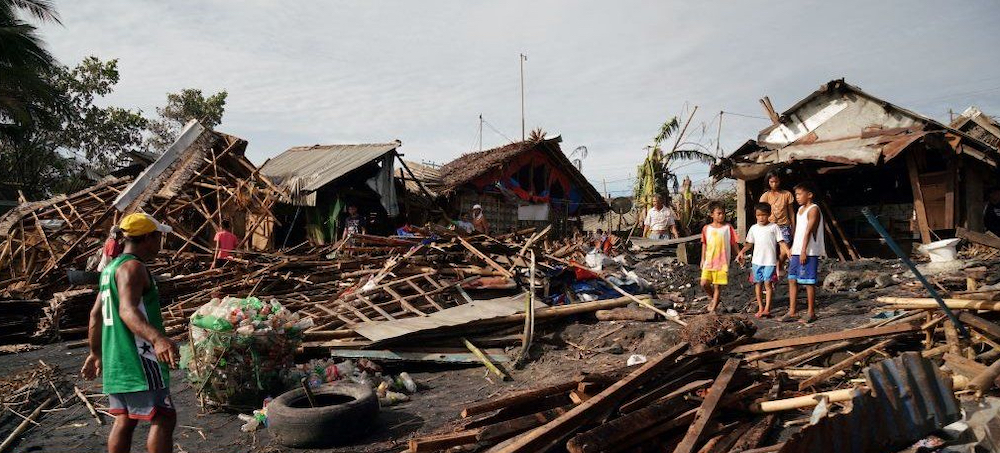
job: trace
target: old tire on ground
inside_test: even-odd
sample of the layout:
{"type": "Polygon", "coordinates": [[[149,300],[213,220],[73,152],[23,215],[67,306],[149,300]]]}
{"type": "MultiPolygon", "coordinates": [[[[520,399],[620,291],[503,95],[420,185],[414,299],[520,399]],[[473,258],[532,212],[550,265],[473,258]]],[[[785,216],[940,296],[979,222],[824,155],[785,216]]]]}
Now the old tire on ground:
{"type": "Polygon", "coordinates": [[[379,409],[379,403],[372,389],[366,385],[346,382],[339,382],[323,385],[313,390],[317,405],[314,409],[310,407],[304,389],[300,388],[289,391],[276,398],[267,405],[268,429],[279,444],[290,447],[326,447],[345,444],[365,433],[375,422],[379,409]]]}

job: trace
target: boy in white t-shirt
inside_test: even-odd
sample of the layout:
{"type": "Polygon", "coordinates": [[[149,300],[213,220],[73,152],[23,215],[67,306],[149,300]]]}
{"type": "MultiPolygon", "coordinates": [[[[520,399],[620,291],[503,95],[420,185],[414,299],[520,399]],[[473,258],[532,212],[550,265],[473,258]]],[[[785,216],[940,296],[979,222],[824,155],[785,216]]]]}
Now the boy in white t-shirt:
{"type": "Polygon", "coordinates": [[[754,317],[760,318],[771,316],[770,312],[774,288],[774,283],[777,279],[776,269],[779,262],[777,251],[779,246],[783,255],[788,256],[789,250],[779,226],[769,220],[771,213],[771,204],[762,202],[755,205],[755,216],[758,222],[750,228],[746,235],[745,245],[738,254],[737,259],[741,266],[745,264],[745,253],[752,248],[753,252],[751,260],[752,268],[750,279],[755,285],[755,291],[758,310],[754,317]],[[766,291],[766,304],[762,302],[762,291],[766,291]]]}

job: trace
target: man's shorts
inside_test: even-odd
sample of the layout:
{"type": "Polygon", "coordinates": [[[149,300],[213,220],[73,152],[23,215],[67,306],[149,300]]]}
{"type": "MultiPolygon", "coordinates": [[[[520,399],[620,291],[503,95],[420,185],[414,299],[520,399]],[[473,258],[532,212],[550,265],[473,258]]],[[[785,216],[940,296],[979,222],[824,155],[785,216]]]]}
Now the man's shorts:
{"type": "Polygon", "coordinates": [[[150,421],[158,414],[171,414],[175,412],[170,393],[169,388],[127,393],[109,394],[109,413],[113,415],[127,415],[131,419],[150,421]]]}
{"type": "Polygon", "coordinates": [[[760,265],[752,264],[751,281],[754,283],[761,283],[775,281],[777,281],[776,266],[760,265]]]}
{"type": "Polygon", "coordinates": [[[659,240],[670,239],[669,234],[665,231],[650,231],[648,239],[659,240]]]}
{"type": "Polygon", "coordinates": [[[815,285],[817,281],[817,277],[819,260],[818,256],[808,256],[804,265],[801,264],[799,255],[791,255],[789,263],[787,280],[795,280],[798,284],[809,285],[815,285]]]}
{"type": "Polygon", "coordinates": [[[711,270],[703,269],[701,275],[701,280],[707,280],[714,285],[727,285],[728,281],[727,275],[727,271],[721,270],[711,270]]]}

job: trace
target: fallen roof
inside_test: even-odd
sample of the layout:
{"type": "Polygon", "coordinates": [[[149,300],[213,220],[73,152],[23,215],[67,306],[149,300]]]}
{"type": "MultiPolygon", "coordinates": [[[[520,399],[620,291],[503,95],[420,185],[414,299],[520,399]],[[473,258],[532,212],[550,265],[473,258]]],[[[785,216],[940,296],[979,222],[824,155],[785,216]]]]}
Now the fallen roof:
{"type": "Polygon", "coordinates": [[[319,145],[294,147],[267,161],[261,168],[261,173],[268,177],[294,194],[303,194],[313,192],[349,173],[379,158],[401,146],[401,142],[397,140],[389,143],[319,145]]]}
{"type": "Polygon", "coordinates": [[[401,161],[409,168],[416,180],[401,166],[394,170],[394,176],[402,180],[406,191],[411,193],[423,195],[423,191],[419,188],[421,183],[431,196],[437,196],[437,187],[441,184],[440,173],[439,169],[432,166],[406,160],[401,161]]]}

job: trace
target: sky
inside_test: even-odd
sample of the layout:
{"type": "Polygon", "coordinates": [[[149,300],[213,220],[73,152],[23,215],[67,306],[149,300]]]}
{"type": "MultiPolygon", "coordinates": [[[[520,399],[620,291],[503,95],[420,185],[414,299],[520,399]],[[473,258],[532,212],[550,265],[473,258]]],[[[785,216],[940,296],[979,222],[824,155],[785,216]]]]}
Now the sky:
{"type": "MultiPolygon", "coordinates": [[[[521,137],[519,54],[524,53],[526,129],[540,127],[550,135],[562,135],[564,153],[585,145],[588,151],[581,170],[600,191],[622,196],[630,192],[636,171],[661,123],[675,115],[683,117],[698,106],[686,138],[714,153],[728,154],[769,124],[758,100],[767,94],[779,113],[830,80],[840,78],[886,100],[942,121],[974,104],[990,115],[1000,115],[1000,63],[995,50],[1000,37],[1000,1],[984,0],[955,2],[907,1],[643,1],[386,1],[56,0],[63,25],[41,25],[41,32],[54,56],[69,66],[88,56],[119,60],[122,81],[104,103],[140,110],[152,117],[167,95],[185,88],[229,92],[224,117],[217,129],[249,140],[247,155],[257,165],[295,145],[401,141],[404,159],[442,163],[479,148],[479,115],[486,120],[481,139],[484,149],[503,145],[521,137]]],[[[708,178],[706,165],[678,162],[677,171],[699,182],[708,178]]]]}

